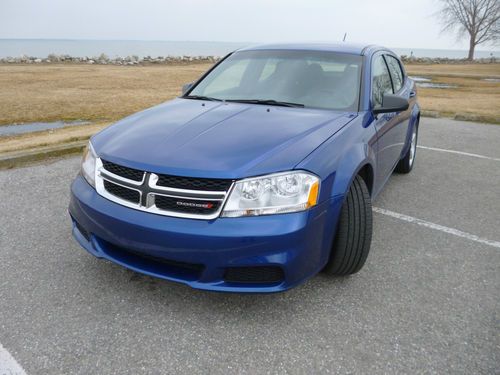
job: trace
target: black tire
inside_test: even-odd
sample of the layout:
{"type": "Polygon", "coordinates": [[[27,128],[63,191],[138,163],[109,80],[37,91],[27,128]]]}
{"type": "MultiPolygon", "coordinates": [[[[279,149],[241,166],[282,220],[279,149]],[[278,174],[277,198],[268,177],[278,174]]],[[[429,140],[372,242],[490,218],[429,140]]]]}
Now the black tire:
{"type": "Polygon", "coordinates": [[[409,173],[412,169],[415,163],[416,154],[417,150],[418,132],[418,121],[413,127],[411,136],[410,141],[410,146],[407,152],[403,158],[399,161],[395,169],[395,172],[403,174],[409,173]]]}
{"type": "Polygon", "coordinates": [[[370,195],[366,183],[358,174],[352,183],[342,207],[336,234],[333,244],[329,260],[323,271],[329,275],[343,276],[353,274],[359,271],[363,266],[367,258],[370,249],[372,234],[372,208],[370,195]]]}

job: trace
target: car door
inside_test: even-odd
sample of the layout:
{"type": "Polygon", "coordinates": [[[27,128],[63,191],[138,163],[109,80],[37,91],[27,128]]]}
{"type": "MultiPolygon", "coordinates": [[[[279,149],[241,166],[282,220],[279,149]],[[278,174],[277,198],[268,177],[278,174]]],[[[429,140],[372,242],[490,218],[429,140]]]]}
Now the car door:
{"type": "MultiPolygon", "coordinates": [[[[395,117],[395,113],[384,113],[376,116],[375,121],[375,126],[377,134],[377,170],[376,174],[377,186],[381,186],[392,171],[396,160],[399,156],[401,151],[398,145],[400,136],[396,126],[397,122],[395,117]]],[[[374,108],[382,105],[382,101],[384,94],[393,94],[393,90],[391,78],[388,67],[385,61],[383,53],[375,54],[372,61],[371,78],[371,107],[374,108]]]]}
{"type": "Polygon", "coordinates": [[[413,89],[406,78],[399,59],[390,54],[383,54],[388,67],[391,78],[394,94],[402,97],[410,101],[410,107],[405,111],[395,113],[395,118],[397,125],[398,143],[400,153],[395,162],[396,164],[401,156],[409,134],[408,131],[412,105],[411,104],[414,99],[415,93],[411,91],[413,89]]]}

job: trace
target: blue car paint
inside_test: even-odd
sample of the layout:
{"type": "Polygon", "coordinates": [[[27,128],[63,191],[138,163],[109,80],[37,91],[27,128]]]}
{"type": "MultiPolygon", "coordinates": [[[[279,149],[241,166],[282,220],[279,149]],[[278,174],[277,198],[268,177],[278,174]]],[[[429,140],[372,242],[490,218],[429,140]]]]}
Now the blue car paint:
{"type": "Polygon", "coordinates": [[[217,178],[238,178],[288,170],[292,169],[298,163],[327,137],[336,132],[352,119],[352,115],[338,112],[315,109],[306,110],[299,108],[269,107],[258,105],[234,103],[203,102],[178,98],[149,110],[140,115],[125,119],[104,130],[92,140],[96,153],[107,160],[141,170],[148,170],[175,175],[217,178]]]}
{"type": "Polygon", "coordinates": [[[328,211],[340,209],[342,200],[332,201],[328,200],[310,210],[294,214],[272,215],[258,217],[222,218],[209,221],[178,218],[155,215],[130,209],[112,202],[100,196],[82,177],[78,176],[72,186],[72,196],[69,208],[72,217],[89,232],[93,233],[89,242],[74,224],[73,229],[74,236],[82,246],[95,256],[112,261],[135,271],[170,280],[184,283],[195,288],[211,290],[260,292],[285,290],[316,274],[327,260],[327,254],[322,251],[324,247],[322,234],[327,223],[328,211]],[[230,266],[256,266],[259,265],[280,265],[287,275],[287,279],[282,283],[250,285],[244,284],[227,283],[222,280],[224,268],[230,266]],[[110,244],[159,257],[168,253],[168,260],[197,264],[201,263],[205,265],[205,269],[200,278],[194,279],[184,274],[179,275],[175,269],[164,268],[160,265],[142,264],[115,252],[110,244]]]}
{"type": "Polygon", "coordinates": [[[275,45],[251,47],[255,49],[318,49],[363,55],[363,65],[359,110],[356,114],[316,109],[273,107],[259,105],[191,100],[179,98],[127,117],[93,137],[92,142],[97,154],[104,159],[133,168],[171,175],[236,179],[295,169],[310,171],[321,178],[318,206],[303,212],[254,217],[222,218],[211,220],[186,219],[156,215],[124,207],[102,197],[79,175],[73,183],[69,211],[73,220],[73,233],[78,242],[90,253],[141,273],[186,284],[194,288],[217,291],[258,292],[277,292],[291,288],[319,272],[328,260],[342,203],[351,183],[360,170],[364,169],[371,180],[370,192],[373,198],[379,193],[398,161],[407,152],[412,128],[418,124],[420,110],[415,97],[410,97],[410,92],[416,90],[413,81],[407,77],[400,94],[410,99],[409,110],[396,114],[374,116],[371,110],[371,62],[374,55],[381,52],[395,55],[390,51],[377,46],[315,45],[275,45]],[[224,282],[222,275],[227,266],[279,265],[284,271],[285,279],[277,284],[246,284],[224,282]],[[117,247],[174,261],[204,264],[204,270],[198,278],[152,262],[146,263],[113,250],[117,247]],[[383,151],[383,147],[399,147],[397,157],[393,161],[380,156],[383,151]],[[91,234],[90,241],[83,236],[75,222],[91,234]],[[392,130],[401,137],[388,136],[392,130]]]}

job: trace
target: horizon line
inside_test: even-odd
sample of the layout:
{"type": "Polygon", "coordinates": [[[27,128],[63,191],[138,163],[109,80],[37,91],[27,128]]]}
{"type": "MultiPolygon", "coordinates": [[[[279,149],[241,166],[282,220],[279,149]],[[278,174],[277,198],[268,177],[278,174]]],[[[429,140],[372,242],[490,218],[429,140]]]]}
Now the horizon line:
{"type": "MultiPolygon", "coordinates": [[[[153,39],[92,39],[70,38],[6,38],[0,37],[0,41],[60,41],[83,42],[87,41],[90,42],[165,42],[188,43],[215,43],[238,44],[244,44],[248,45],[259,44],[265,44],[265,42],[234,41],[208,40],[175,40],[153,39]]],[[[460,49],[454,48],[436,48],[414,47],[388,47],[395,49],[436,50],[459,51],[467,51],[467,48],[460,49]]],[[[476,48],[476,51],[487,52],[500,52],[500,49],[480,49],[476,48]]],[[[341,41],[310,41],[309,43],[334,43],[341,41]]],[[[297,42],[291,42],[293,43],[308,43],[308,41],[297,42]]],[[[289,42],[278,42],[276,43],[291,43],[289,42]]],[[[276,42],[272,42],[274,45],[276,42]]],[[[345,42],[348,44],[351,42],[345,42]]]]}

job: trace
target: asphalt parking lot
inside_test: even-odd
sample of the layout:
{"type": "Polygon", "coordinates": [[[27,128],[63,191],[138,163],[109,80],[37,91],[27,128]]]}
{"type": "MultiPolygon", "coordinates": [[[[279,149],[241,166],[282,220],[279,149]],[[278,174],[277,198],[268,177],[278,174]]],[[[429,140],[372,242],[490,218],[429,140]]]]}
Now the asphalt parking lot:
{"type": "Polygon", "coordinates": [[[196,291],[184,286],[139,275],[89,255],[72,239],[67,209],[70,183],[79,168],[79,158],[75,157],[47,164],[0,172],[0,343],[28,374],[42,374],[279,373],[418,373],[491,374],[500,372],[500,126],[424,118],[421,125],[419,145],[415,167],[411,175],[394,175],[375,203],[373,243],[367,263],[359,274],[345,279],[319,275],[301,286],[282,294],[256,295],[222,294],[196,291]]]}

